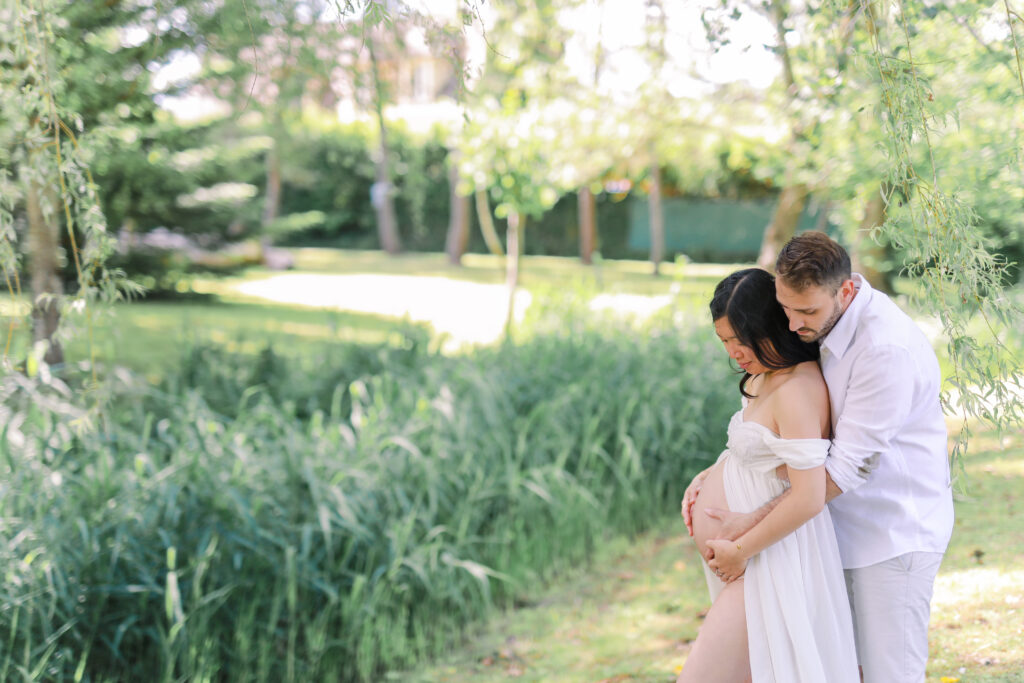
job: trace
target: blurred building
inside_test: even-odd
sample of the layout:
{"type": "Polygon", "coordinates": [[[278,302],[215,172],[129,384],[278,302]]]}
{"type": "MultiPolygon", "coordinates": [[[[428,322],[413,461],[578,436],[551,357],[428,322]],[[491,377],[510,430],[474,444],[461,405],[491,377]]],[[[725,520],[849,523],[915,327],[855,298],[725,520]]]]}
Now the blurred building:
{"type": "MultiPolygon", "coordinates": [[[[437,125],[458,126],[462,114],[457,102],[467,74],[461,70],[460,54],[465,54],[467,40],[473,36],[444,33],[439,26],[434,30],[408,20],[398,19],[392,28],[375,30],[366,40],[373,40],[379,78],[383,87],[384,113],[386,119],[403,121],[411,130],[426,131],[437,125]]],[[[354,56],[353,63],[342,74],[343,82],[335,84],[340,95],[335,107],[340,119],[347,122],[374,117],[375,91],[372,59],[369,48],[358,49],[354,44],[346,53],[354,56]]]]}

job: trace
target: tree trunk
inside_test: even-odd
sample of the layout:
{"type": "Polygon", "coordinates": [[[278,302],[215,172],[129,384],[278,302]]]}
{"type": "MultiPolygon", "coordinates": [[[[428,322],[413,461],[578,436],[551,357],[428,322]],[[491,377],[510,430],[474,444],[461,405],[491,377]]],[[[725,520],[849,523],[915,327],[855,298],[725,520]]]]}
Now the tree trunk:
{"type": "Polygon", "coordinates": [[[494,224],[487,197],[486,190],[478,189],[475,192],[475,198],[477,213],[482,235],[489,250],[494,255],[501,256],[504,252],[494,224]]]}
{"type": "Polygon", "coordinates": [[[51,366],[61,364],[64,360],[63,349],[54,336],[58,328],[60,319],[59,297],[64,293],[59,275],[58,251],[59,247],[59,229],[55,220],[48,221],[44,213],[40,197],[41,190],[31,180],[27,184],[26,201],[29,227],[28,244],[31,288],[33,300],[32,315],[33,343],[46,342],[47,348],[43,360],[51,366]]]}
{"type": "Polygon", "coordinates": [[[376,166],[376,181],[371,190],[377,221],[379,238],[382,249],[389,254],[393,255],[401,252],[401,243],[394,208],[392,187],[390,180],[388,151],[385,139],[384,128],[381,127],[381,145],[376,166]]]}
{"type": "Polygon", "coordinates": [[[651,245],[650,258],[653,264],[653,274],[657,276],[660,272],[660,265],[664,257],[664,222],[661,189],[661,182],[660,167],[656,161],[652,161],[651,168],[651,185],[649,199],[650,227],[651,245]]]}
{"type": "Polygon", "coordinates": [[[450,218],[446,243],[446,251],[449,262],[453,265],[461,265],[461,258],[466,249],[469,237],[469,226],[468,228],[470,206],[468,196],[459,196],[457,189],[459,178],[458,167],[453,157],[449,172],[450,196],[450,218]]]}
{"type": "MultiPolygon", "coordinates": [[[[804,184],[785,186],[780,195],[772,219],[765,228],[757,262],[757,266],[773,271],[779,250],[794,235],[810,189],[804,184]]],[[[783,80],[792,107],[797,91],[787,42],[785,24],[787,17],[786,6],[780,1],[774,1],[768,7],[776,33],[777,44],[776,52],[783,70],[783,80]]],[[[802,137],[804,128],[799,118],[794,116],[790,121],[790,134],[789,151],[792,152],[795,142],[802,137]]]]}
{"type": "MultiPolygon", "coordinates": [[[[469,238],[470,202],[469,197],[460,195],[457,190],[460,178],[459,170],[460,152],[454,148],[449,151],[449,184],[450,188],[449,217],[449,226],[446,241],[446,251],[449,263],[456,266],[461,265],[461,259],[466,250],[469,238]]],[[[465,44],[459,39],[453,46],[451,56],[457,71],[464,62],[465,44]]],[[[467,12],[461,0],[455,0],[455,12],[461,25],[473,20],[467,12]]],[[[461,107],[463,94],[462,76],[458,76],[454,94],[456,105],[461,107]]]]}
{"type": "Polygon", "coordinates": [[[853,270],[862,274],[873,287],[888,294],[893,293],[888,274],[879,268],[885,261],[887,256],[885,247],[874,241],[869,234],[872,229],[883,224],[886,218],[886,208],[880,187],[869,199],[865,206],[864,215],[856,233],[855,242],[851,256],[853,270]]]}
{"type": "Polygon", "coordinates": [[[376,181],[371,190],[371,197],[376,214],[379,238],[382,249],[389,254],[397,254],[402,250],[394,208],[392,188],[390,180],[390,162],[387,138],[387,128],[383,113],[384,87],[380,76],[373,36],[367,34],[366,42],[370,58],[374,85],[374,99],[375,111],[379,129],[380,146],[376,166],[376,181]]]}
{"type": "Polygon", "coordinates": [[[788,91],[793,95],[793,90],[795,86],[794,71],[793,73],[792,64],[785,36],[786,32],[785,23],[787,16],[786,8],[780,0],[771,3],[770,9],[777,39],[779,42],[777,53],[782,64],[784,82],[788,91]]]}
{"type": "MultiPolygon", "coordinates": [[[[779,250],[793,236],[810,191],[809,187],[803,184],[797,184],[783,189],[773,219],[766,227],[757,263],[761,267],[773,269],[779,250]]],[[[776,32],[777,45],[774,50],[779,59],[790,107],[796,107],[798,87],[795,82],[794,72],[786,38],[787,4],[778,0],[765,4],[776,32]]],[[[847,0],[847,16],[839,23],[838,70],[842,74],[848,62],[846,52],[856,24],[855,18],[860,15],[856,11],[858,0],[847,0]]],[[[794,151],[795,143],[803,137],[806,130],[813,127],[812,123],[801,121],[800,117],[790,116],[790,129],[789,158],[796,161],[799,157],[794,151]]],[[[867,14],[871,23],[871,10],[867,14]]]]}
{"type": "Polygon", "coordinates": [[[261,222],[260,253],[260,259],[266,266],[272,243],[270,225],[277,219],[280,209],[281,183],[281,168],[278,137],[275,136],[267,153],[265,162],[266,168],[266,193],[261,222]]]}
{"type": "Polygon", "coordinates": [[[591,265],[593,260],[593,252],[595,248],[596,224],[596,199],[589,186],[585,186],[578,192],[580,256],[582,262],[587,265],[591,265]]]}
{"type": "Polygon", "coordinates": [[[760,252],[757,263],[762,268],[773,270],[778,253],[788,240],[794,236],[809,193],[808,187],[802,183],[784,188],[780,196],[772,219],[765,229],[760,252]]]}
{"type": "Polygon", "coordinates": [[[274,138],[266,157],[266,193],[264,207],[262,215],[262,226],[265,230],[278,216],[280,209],[281,181],[281,170],[278,139],[274,138]]]}
{"type": "Polygon", "coordinates": [[[520,215],[514,210],[509,213],[507,220],[506,261],[506,280],[508,295],[507,317],[505,323],[505,340],[510,342],[514,315],[514,301],[518,280],[520,250],[519,239],[520,215]]]}

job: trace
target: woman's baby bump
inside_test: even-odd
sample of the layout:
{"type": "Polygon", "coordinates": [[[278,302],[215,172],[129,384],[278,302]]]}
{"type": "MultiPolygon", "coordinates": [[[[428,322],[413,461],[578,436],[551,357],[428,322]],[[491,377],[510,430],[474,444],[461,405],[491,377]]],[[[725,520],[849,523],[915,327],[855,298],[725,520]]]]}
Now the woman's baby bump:
{"type": "Polygon", "coordinates": [[[707,516],[704,512],[707,508],[729,509],[724,487],[723,474],[725,464],[723,460],[712,467],[692,508],[692,526],[694,534],[694,540],[699,551],[703,554],[707,548],[706,544],[707,540],[716,538],[722,522],[707,516]]]}

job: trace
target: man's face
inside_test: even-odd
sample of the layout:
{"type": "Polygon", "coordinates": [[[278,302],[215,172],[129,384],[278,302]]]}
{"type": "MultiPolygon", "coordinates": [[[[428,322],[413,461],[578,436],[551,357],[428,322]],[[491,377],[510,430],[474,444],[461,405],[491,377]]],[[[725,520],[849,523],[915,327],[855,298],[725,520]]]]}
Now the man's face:
{"type": "Polygon", "coordinates": [[[834,294],[828,286],[810,286],[800,292],[787,286],[780,278],[776,278],[776,297],[788,317],[790,330],[798,334],[802,341],[807,342],[819,341],[831,331],[857,292],[852,280],[846,280],[834,294]]]}

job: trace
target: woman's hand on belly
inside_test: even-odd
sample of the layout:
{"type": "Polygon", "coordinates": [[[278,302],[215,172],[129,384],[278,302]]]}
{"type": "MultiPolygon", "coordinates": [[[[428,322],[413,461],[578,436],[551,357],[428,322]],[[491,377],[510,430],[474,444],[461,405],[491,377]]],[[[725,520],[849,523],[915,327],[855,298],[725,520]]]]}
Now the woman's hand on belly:
{"type": "Polygon", "coordinates": [[[681,502],[681,513],[690,536],[694,536],[692,516],[692,507],[696,502],[706,478],[713,467],[712,466],[697,474],[693,479],[685,491],[684,496],[681,502]]]}

